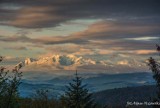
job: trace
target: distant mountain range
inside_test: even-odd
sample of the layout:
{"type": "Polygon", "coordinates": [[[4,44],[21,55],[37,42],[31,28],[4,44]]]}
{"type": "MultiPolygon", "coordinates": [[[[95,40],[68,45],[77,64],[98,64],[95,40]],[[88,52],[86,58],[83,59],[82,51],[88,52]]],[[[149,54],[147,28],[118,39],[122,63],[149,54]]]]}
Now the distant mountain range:
{"type": "Polygon", "coordinates": [[[38,65],[45,65],[43,64],[47,65],[45,64],[52,65],[57,65],[66,66],[77,65],[92,64],[96,64],[96,61],[89,59],[85,59],[81,57],[79,57],[72,55],[52,55],[54,56],[39,58],[38,60],[30,58],[27,58],[24,62],[25,65],[37,64],[38,65]]]}
{"type": "Polygon", "coordinates": [[[145,66],[146,68],[146,63],[144,62],[139,62],[135,60],[132,60],[132,59],[128,61],[124,59],[117,62],[116,63],[111,61],[105,60],[97,60],[80,56],[81,57],[78,57],[74,55],[51,55],[53,56],[43,57],[42,57],[38,59],[31,58],[27,58],[23,61],[17,64],[17,66],[22,65],[20,66],[27,67],[34,67],[34,68],[38,67],[38,68],[47,66],[47,69],[51,68],[57,70],[73,70],[77,69],[82,70],[104,70],[117,71],[115,70],[122,71],[128,71],[137,69],[145,71],[144,70],[145,66]]]}
{"type": "MultiPolygon", "coordinates": [[[[87,88],[88,88],[90,92],[95,92],[110,89],[128,87],[133,87],[147,85],[154,85],[155,83],[154,79],[152,77],[152,73],[142,72],[140,73],[133,73],[115,74],[97,74],[89,73],[91,74],[82,73],[78,74],[83,78],[83,84],[87,84],[87,88]]],[[[51,72],[53,73],[48,73],[48,76],[44,71],[43,73],[35,72],[30,72],[32,73],[27,72],[25,74],[24,72],[24,77],[22,78],[22,82],[19,89],[22,96],[28,96],[35,92],[35,90],[42,89],[49,89],[52,93],[57,95],[63,93],[65,89],[65,86],[69,84],[72,80],[74,78],[74,74],[72,75],[57,75],[57,73],[51,72]]]]}

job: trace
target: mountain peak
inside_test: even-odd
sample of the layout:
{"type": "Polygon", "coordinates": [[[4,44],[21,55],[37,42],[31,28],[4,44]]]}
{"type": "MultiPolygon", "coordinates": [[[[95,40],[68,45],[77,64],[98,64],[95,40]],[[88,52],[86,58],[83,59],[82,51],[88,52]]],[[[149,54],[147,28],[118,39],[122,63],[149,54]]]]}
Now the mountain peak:
{"type": "Polygon", "coordinates": [[[32,58],[26,58],[24,62],[25,65],[28,65],[37,60],[34,59],[32,58]]]}
{"type": "Polygon", "coordinates": [[[96,61],[89,59],[85,59],[82,57],[78,57],[74,55],[70,55],[72,54],[68,55],[55,55],[44,57],[42,57],[36,60],[37,59],[30,58],[26,58],[21,64],[23,63],[23,66],[30,65],[34,65],[32,64],[37,65],[47,65],[59,67],[59,66],[63,67],[63,66],[67,67],[68,66],[79,66],[91,64],[96,64],[96,61]]]}

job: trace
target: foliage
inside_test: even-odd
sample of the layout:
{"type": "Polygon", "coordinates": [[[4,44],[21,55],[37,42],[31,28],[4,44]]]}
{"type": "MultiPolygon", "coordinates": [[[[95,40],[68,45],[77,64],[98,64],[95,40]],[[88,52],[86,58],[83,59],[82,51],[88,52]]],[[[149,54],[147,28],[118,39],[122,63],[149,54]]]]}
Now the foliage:
{"type": "Polygon", "coordinates": [[[82,85],[82,81],[81,77],[78,76],[76,71],[75,79],[73,79],[73,82],[68,84],[70,85],[65,87],[67,87],[67,91],[65,92],[64,96],[61,97],[62,103],[64,106],[64,108],[94,108],[95,106],[95,105],[92,98],[92,93],[91,95],[88,91],[88,89],[86,89],[86,85],[82,85]]]}
{"type": "MultiPolygon", "coordinates": [[[[148,61],[150,62],[148,64],[153,74],[153,78],[155,79],[157,88],[157,97],[156,97],[152,100],[155,102],[160,102],[160,64],[157,59],[156,61],[154,58],[150,57],[148,61]]],[[[159,52],[160,54],[160,46],[158,45],[156,45],[158,53],[159,52]]],[[[160,106],[154,106],[155,108],[160,106]]]]}
{"type": "Polygon", "coordinates": [[[39,89],[41,90],[36,90],[36,92],[32,97],[28,98],[21,98],[20,103],[19,101],[20,105],[20,108],[62,108],[62,106],[61,106],[59,101],[55,99],[53,98],[55,97],[51,97],[49,91],[47,90],[39,89]]]}
{"type": "MultiPolygon", "coordinates": [[[[22,75],[22,72],[19,72],[20,66],[19,68],[15,67],[10,74],[8,69],[7,71],[6,68],[2,66],[0,68],[0,108],[18,108],[19,104],[18,106],[18,103],[19,96],[18,89],[21,79],[22,75]]],[[[2,62],[3,58],[4,57],[0,57],[0,62],[2,62]]]]}

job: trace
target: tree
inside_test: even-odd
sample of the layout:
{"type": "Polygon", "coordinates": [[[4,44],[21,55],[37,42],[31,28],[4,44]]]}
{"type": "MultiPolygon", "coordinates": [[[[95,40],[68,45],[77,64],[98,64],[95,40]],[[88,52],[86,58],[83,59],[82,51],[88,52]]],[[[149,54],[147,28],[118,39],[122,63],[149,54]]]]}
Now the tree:
{"type": "MultiPolygon", "coordinates": [[[[4,102],[4,96],[6,93],[7,88],[7,84],[8,76],[7,78],[8,71],[6,71],[6,68],[2,66],[0,68],[0,108],[3,106],[4,102]]],[[[0,62],[2,62],[3,58],[4,57],[0,56],[0,62]]]]}
{"type": "MultiPolygon", "coordinates": [[[[19,69],[22,67],[19,65],[15,67],[12,71],[12,73],[9,73],[9,70],[6,70],[6,68],[2,66],[0,68],[0,108],[18,108],[18,98],[19,96],[18,89],[22,75],[22,72],[19,72],[19,69]]],[[[0,62],[2,62],[3,58],[4,57],[0,57],[0,62]]]]}
{"type": "Polygon", "coordinates": [[[37,108],[49,108],[49,91],[47,90],[40,89],[42,90],[36,90],[36,93],[33,97],[33,101],[35,102],[32,106],[32,107],[37,108]]]}
{"type": "Polygon", "coordinates": [[[21,98],[20,103],[20,108],[63,108],[59,101],[60,100],[55,99],[55,98],[52,94],[51,96],[51,92],[49,90],[45,89],[39,89],[29,98],[21,98]]]}
{"type": "MultiPolygon", "coordinates": [[[[153,74],[153,78],[155,79],[157,88],[157,97],[152,101],[156,102],[160,102],[160,63],[156,60],[154,58],[150,57],[148,61],[150,62],[148,64],[153,74]]],[[[160,46],[158,45],[156,45],[158,53],[159,51],[160,53],[160,46]]],[[[156,107],[158,106],[153,106],[156,107]]]]}
{"type": "Polygon", "coordinates": [[[64,95],[64,97],[63,95],[61,99],[62,101],[63,106],[64,104],[64,108],[95,108],[95,105],[92,98],[92,94],[90,93],[89,92],[87,88],[86,90],[86,85],[82,85],[82,78],[78,76],[77,72],[76,70],[75,78],[74,78],[72,83],[68,83],[70,84],[67,86],[66,85],[67,90],[64,95]]]}

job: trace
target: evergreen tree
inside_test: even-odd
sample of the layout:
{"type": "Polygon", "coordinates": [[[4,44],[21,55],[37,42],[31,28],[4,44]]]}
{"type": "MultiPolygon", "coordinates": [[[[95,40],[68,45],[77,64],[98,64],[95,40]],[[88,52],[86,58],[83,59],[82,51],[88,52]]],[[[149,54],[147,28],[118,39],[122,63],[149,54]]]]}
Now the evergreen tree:
{"type": "MultiPolygon", "coordinates": [[[[149,60],[149,64],[148,64],[153,74],[153,78],[155,79],[157,88],[157,97],[156,97],[152,100],[155,102],[160,102],[160,63],[156,60],[154,58],[150,57],[149,60]]],[[[160,54],[160,46],[158,45],[156,45],[158,53],[159,52],[160,54]]],[[[159,106],[155,106],[157,105],[153,106],[155,108],[159,108],[159,106]]]]}
{"type": "Polygon", "coordinates": [[[89,93],[88,89],[86,89],[86,85],[82,85],[82,78],[78,76],[77,72],[76,70],[75,78],[74,78],[72,83],[69,83],[69,86],[66,86],[67,90],[68,91],[66,91],[64,96],[62,96],[62,103],[64,106],[64,108],[95,108],[95,105],[92,98],[92,94],[89,93]]]}

